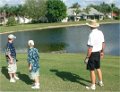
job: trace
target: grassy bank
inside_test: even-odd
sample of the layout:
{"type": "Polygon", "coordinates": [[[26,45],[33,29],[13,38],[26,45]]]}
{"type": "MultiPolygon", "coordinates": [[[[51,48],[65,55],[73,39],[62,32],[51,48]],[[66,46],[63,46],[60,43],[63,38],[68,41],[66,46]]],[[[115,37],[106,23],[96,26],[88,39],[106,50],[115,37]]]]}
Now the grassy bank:
{"type": "MultiPolygon", "coordinates": [[[[86,92],[85,85],[91,84],[90,83],[89,72],[87,71],[83,62],[85,55],[83,54],[54,54],[42,53],[41,55],[40,53],[41,74],[40,78],[41,82],[41,89],[37,91],[44,92],[59,92],[57,91],[64,92],[81,92],[85,91],[86,92]]],[[[15,83],[9,83],[7,72],[7,65],[5,60],[4,55],[1,55],[0,64],[0,70],[1,68],[0,77],[0,91],[12,91],[10,92],[17,91],[31,91],[29,92],[35,91],[30,88],[31,87],[31,83],[29,80],[28,74],[27,61],[26,62],[27,55],[25,54],[18,54],[18,58],[19,62],[17,62],[18,68],[18,73],[17,73],[20,78],[20,80],[15,83]]],[[[120,90],[120,76],[119,69],[120,57],[114,56],[105,56],[105,57],[101,62],[102,69],[103,73],[103,79],[105,86],[101,88],[102,87],[97,86],[96,92],[100,91],[103,92],[107,92],[105,91],[111,92],[115,91],[119,92],[120,90]]],[[[90,92],[89,90],[88,92],[90,92]]]]}
{"type": "MultiPolygon", "coordinates": [[[[77,22],[73,22],[61,23],[47,23],[33,24],[24,24],[13,26],[8,26],[10,27],[6,26],[0,26],[0,33],[13,32],[21,31],[34,30],[42,29],[53,28],[60,27],[73,26],[77,26],[83,24],[87,23],[85,22],[87,21],[81,21],[77,22]]],[[[108,23],[108,22],[112,23],[116,23],[117,22],[118,23],[120,21],[116,20],[103,20],[105,21],[100,21],[100,23],[108,23]]]]}

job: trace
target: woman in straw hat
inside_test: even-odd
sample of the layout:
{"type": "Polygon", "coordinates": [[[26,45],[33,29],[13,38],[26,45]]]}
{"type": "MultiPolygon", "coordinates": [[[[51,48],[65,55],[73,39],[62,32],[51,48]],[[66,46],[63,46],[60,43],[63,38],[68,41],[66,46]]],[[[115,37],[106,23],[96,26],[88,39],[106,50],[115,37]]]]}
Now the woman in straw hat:
{"type": "Polygon", "coordinates": [[[87,70],[91,71],[90,72],[91,84],[90,86],[86,86],[87,89],[90,89],[95,90],[96,88],[95,84],[96,82],[95,70],[96,68],[98,76],[99,82],[97,83],[101,86],[105,86],[104,85],[102,81],[102,73],[100,67],[100,58],[103,58],[105,45],[104,35],[103,35],[102,31],[98,30],[97,27],[99,27],[99,22],[98,24],[96,20],[92,20],[88,23],[86,23],[91,29],[91,34],[90,32],[88,42],[87,44],[88,48],[87,55],[85,59],[85,63],[87,64],[87,70]]]}

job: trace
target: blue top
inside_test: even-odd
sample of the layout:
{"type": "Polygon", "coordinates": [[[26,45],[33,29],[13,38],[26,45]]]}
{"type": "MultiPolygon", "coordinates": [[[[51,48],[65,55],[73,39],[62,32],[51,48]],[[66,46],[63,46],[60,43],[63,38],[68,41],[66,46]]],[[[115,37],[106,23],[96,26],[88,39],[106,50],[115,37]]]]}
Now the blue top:
{"type": "Polygon", "coordinates": [[[6,55],[10,54],[13,58],[16,58],[16,51],[13,43],[8,42],[6,46],[6,55]]]}
{"type": "Polygon", "coordinates": [[[28,63],[32,65],[32,69],[31,72],[36,72],[39,68],[39,54],[37,49],[35,48],[31,48],[29,49],[28,50],[28,63]]]}

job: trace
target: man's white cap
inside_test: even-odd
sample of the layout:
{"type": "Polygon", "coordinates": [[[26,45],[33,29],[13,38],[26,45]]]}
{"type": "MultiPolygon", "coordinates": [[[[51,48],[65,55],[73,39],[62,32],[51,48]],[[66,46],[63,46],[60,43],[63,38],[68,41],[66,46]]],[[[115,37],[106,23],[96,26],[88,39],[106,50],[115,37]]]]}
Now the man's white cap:
{"type": "Polygon", "coordinates": [[[8,38],[11,39],[17,39],[15,38],[17,37],[12,34],[8,35],[8,38]]]}
{"type": "Polygon", "coordinates": [[[33,40],[29,40],[28,43],[29,46],[34,46],[34,41],[33,40]]]}

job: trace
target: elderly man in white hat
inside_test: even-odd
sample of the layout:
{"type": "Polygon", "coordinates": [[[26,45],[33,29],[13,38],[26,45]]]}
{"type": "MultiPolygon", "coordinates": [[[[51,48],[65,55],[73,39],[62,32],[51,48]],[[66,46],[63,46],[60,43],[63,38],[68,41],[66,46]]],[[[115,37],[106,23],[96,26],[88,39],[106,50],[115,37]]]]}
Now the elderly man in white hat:
{"type": "Polygon", "coordinates": [[[91,29],[91,34],[90,32],[88,42],[87,44],[88,48],[87,55],[85,61],[85,62],[87,65],[87,70],[91,71],[90,72],[91,83],[93,83],[89,86],[86,86],[87,89],[90,89],[95,90],[96,88],[95,83],[96,85],[96,83],[95,68],[97,71],[99,81],[98,84],[100,86],[104,86],[102,79],[102,73],[100,67],[100,58],[103,58],[105,45],[104,35],[103,35],[102,31],[98,30],[97,27],[99,27],[99,22],[98,24],[96,20],[91,20],[90,23],[86,23],[91,29]]]}
{"type": "Polygon", "coordinates": [[[33,86],[30,88],[35,89],[39,89],[40,88],[39,77],[39,67],[40,69],[39,64],[39,54],[37,49],[35,48],[34,47],[34,41],[33,40],[29,40],[28,43],[29,48],[28,51],[28,62],[30,74],[31,75],[31,79],[35,80],[34,81],[34,82],[33,86]]]}
{"type": "Polygon", "coordinates": [[[15,81],[20,79],[16,76],[17,69],[16,60],[16,52],[13,42],[15,38],[16,40],[16,36],[12,35],[14,34],[9,34],[11,35],[8,35],[8,42],[6,48],[6,57],[8,64],[8,71],[10,78],[10,82],[14,82],[12,83],[17,82],[15,81]]]}

